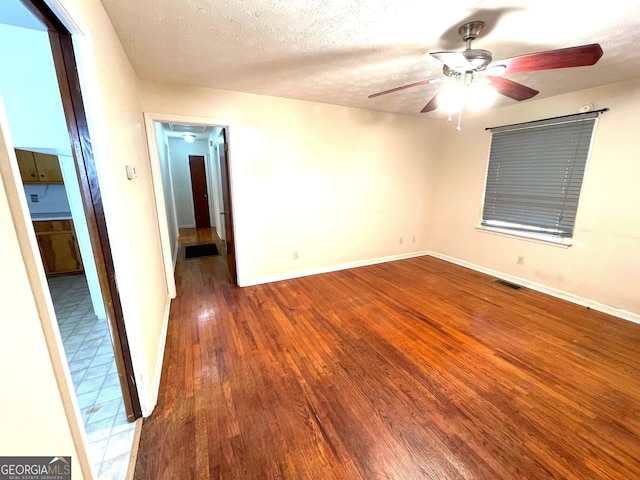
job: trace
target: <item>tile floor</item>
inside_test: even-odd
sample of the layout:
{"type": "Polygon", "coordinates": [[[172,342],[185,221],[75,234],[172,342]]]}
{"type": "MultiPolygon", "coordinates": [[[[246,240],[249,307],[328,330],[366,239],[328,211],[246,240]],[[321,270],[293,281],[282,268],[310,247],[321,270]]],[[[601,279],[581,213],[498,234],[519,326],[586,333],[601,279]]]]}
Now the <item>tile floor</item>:
{"type": "Polygon", "coordinates": [[[54,276],[48,279],[49,286],[75,390],[89,442],[89,455],[99,480],[125,480],[134,436],[135,424],[127,422],[111,342],[107,320],[97,318],[94,314],[84,274],[54,276]]]}

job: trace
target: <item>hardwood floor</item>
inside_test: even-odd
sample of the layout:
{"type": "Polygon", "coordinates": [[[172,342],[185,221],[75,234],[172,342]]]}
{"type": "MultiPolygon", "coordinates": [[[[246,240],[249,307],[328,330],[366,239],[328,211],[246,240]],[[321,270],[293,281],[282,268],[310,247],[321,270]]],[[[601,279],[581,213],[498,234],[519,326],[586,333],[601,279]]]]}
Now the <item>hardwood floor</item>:
{"type": "Polygon", "coordinates": [[[525,289],[513,290],[495,283],[492,278],[428,256],[241,289],[230,285],[224,273],[222,256],[179,261],[177,268],[178,297],[172,305],[159,402],[152,416],[144,422],[135,479],[561,479],[640,479],[640,326],[525,289]]]}

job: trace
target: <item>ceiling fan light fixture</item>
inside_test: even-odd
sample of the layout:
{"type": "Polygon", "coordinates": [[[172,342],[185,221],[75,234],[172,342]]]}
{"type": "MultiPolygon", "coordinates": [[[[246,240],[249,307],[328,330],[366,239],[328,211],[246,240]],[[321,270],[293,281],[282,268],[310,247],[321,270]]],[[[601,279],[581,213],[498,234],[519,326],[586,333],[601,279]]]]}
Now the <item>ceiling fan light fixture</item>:
{"type": "Polygon", "coordinates": [[[193,134],[192,134],[186,133],[188,134],[184,134],[183,137],[184,141],[188,143],[193,143],[196,138],[197,137],[193,134]]]}
{"type": "Polygon", "coordinates": [[[464,106],[465,100],[465,85],[462,83],[457,81],[446,86],[438,93],[438,107],[449,114],[460,112],[464,106]]]}
{"type": "Polygon", "coordinates": [[[476,111],[483,110],[491,106],[495,101],[497,97],[497,92],[490,84],[475,82],[470,85],[466,105],[470,111],[476,111]]]}

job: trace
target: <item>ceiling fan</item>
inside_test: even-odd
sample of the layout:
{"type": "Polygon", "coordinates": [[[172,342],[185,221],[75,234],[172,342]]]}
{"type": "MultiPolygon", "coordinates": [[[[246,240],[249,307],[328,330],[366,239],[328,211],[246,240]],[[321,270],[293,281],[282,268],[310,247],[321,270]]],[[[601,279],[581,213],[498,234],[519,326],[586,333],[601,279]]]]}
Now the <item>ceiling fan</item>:
{"type": "MultiPolygon", "coordinates": [[[[496,92],[518,101],[527,100],[538,94],[539,91],[503,77],[503,75],[553,69],[595,65],[604,52],[598,43],[566,48],[532,53],[493,62],[493,57],[490,51],[471,48],[471,42],[477,38],[485,23],[481,21],[472,21],[461,26],[458,31],[466,45],[466,49],[462,51],[431,52],[430,55],[443,63],[443,77],[419,81],[373,94],[369,98],[375,97],[422,85],[438,83],[453,79],[459,84],[467,86],[480,82],[489,83],[496,92]]],[[[421,114],[438,109],[439,104],[439,95],[443,92],[442,88],[422,109],[421,114]]]]}

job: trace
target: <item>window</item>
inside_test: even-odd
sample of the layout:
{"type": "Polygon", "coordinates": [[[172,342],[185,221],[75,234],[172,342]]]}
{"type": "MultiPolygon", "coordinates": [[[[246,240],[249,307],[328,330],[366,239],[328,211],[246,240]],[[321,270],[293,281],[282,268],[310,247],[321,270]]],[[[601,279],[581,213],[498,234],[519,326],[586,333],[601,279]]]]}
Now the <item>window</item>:
{"type": "Polygon", "coordinates": [[[572,237],[582,182],[596,117],[601,111],[501,127],[491,128],[492,139],[485,191],[483,214],[481,225],[533,237],[544,238],[561,241],[572,237]]]}

